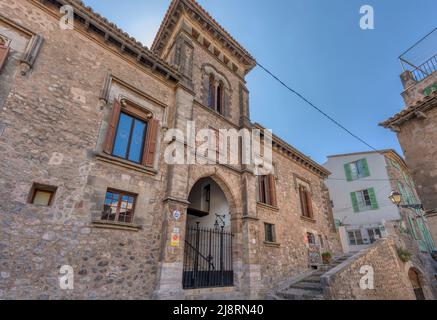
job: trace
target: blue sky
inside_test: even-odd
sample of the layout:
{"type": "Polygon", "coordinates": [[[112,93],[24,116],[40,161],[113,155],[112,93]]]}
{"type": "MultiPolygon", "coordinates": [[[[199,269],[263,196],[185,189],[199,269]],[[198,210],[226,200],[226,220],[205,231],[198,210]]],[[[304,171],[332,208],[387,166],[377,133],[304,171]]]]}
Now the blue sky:
{"type": "MultiPolygon", "coordinates": [[[[380,149],[393,148],[401,152],[396,136],[386,129],[378,127],[378,123],[399,111],[404,106],[401,97],[402,88],[399,76],[402,70],[397,57],[435,27],[435,13],[437,9],[437,0],[328,0],[198,0],[200,4],[262,64],[373,146],[380,149]],[[372,5],[375,11],[375,29],[364,31],[359,28],[360,8],[364,5],[372,5]]],[[[327,155],[368,150],[366,146],[349,136],[281,86],[257,67],[247,76],[247,84],[250,91],[251,119],[269,128],[285,140],[320,163],[325,162],[327,155]]],[[[84,0],[85,3],[146,45],[150,46],[171,0],[84,0]]]]}

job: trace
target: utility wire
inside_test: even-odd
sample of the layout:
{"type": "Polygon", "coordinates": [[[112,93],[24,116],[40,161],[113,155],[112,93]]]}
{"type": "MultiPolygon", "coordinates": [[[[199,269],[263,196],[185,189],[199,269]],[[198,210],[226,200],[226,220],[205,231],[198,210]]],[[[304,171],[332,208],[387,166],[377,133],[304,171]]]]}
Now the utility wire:
{"type": "MultiPolygon", "coordinates": [[[[338,121],[324,111],[313,103],[302,94],[288,85],[272,72],[258,62],[256,62],[258,66],[288,90],[305,102],[337,126],[343,130],[351,136],[362,143],[368,147],[372,150],[381,155],[386,159],[388,159],[388,157],[362,138],[355,134],[343,125],[338,121]]],[[[400,179],[386,179],[389,181],[395,181],[400,182],[400,179]]],[[[328,178],[328,180],[344,180],[340,179],[328,178]]],[[[374,180],[377,181],[385,181],[383,180],[374,180]]],[[[366,181],[371,181],[370,179],[366,181]]]]}
{"type": "Polygon", "coordinates": [[[293,89],[281,80],[274,74],[262,65],[261,64],[257,62],[257,65],[283,86],[308,104],[313,108],[324,116],[336,125],[353,137],[374,151],[379,152],[377,149],[363,139],[358,136],[352,132],[339,122],[320,108],[318,107],[300,93],[297,91],[293,89]]]}

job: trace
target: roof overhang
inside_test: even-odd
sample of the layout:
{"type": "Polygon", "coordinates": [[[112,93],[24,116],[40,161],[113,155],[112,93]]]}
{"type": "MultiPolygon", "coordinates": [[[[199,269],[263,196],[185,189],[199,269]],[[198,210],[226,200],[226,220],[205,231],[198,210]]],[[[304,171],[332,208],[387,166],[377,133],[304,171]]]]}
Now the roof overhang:
{"type": "Polygon", "coordinates": [[[245,49],[210,15],[194,0],[173,0],[170,5],[152,45],[151,49],[156,55],[161,55],[165,47],[167,46],[173,32],[178,23],[180,18],[185,14],[197,23],[201,27],[203,31],[207,31],[211,37],[221,44],[222,48],[225,50],[237,60],[245,68],[245,75],[256,66],[256,60],[251,56],[249,52],[245,49]]]}
{"type": "MultiPolygon", "coordinates": [[[[295,148],[277,136],[278,135],[272,134],[272,140],[273,148],[277,150],[287,157],[300,165],[300,166],[304,167],[323,178],[327,178],[331,173],[331,172],[318,163],[295,148]]],[[[262,131],[267,129],[258,123],[253,124],[253,129],[258,129],[262,131]]],[[[261,136],[263,136],[263,132],[261,132],[261,136]]]]}
{"type": "Polygon", "coordinates": [[[385,121],[378,124],[383,127],[391,130],[395,132],[400,132],[400,126],[405,123],[405,122],[415,118],[418,119],[426,119],[426,112],[435,107],[437,107],[437,90],[429,96],[419,101],[415,104],[403,110],[392,117],[385,121]]]}
{"type": "Polygon", "coordinates": [[[154,54],[151,50],[119,28],[113,23],[94,11],[91,7],[85,6],[82,1],[74,0],[29,0],[39,7],[46,9],[59,19],[62,15],[58,9],[65,5],[70,5],[74,10],[75,24],[74,28],[76,30],[92,34],[91,39],[107,44],[111,44],[112,47],[117,47],[117,52],[140,66],[150,70],[152,73],[157,74],[173,82],[179,82],[181,76],[178,70],[154,54]]]}

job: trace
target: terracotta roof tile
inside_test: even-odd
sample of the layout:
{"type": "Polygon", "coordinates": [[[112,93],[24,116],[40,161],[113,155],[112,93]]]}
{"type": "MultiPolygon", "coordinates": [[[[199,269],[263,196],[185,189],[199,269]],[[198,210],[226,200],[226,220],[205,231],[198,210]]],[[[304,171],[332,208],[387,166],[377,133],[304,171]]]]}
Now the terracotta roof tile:
{"type": "Polygon", "coordinates": [[[156,47],[160,39],[161,35],[165,28],[167,23],[169,20],[173,10],[176,8],[178,4],[183,3],[193,6],[198,11],[202,14],[217,28],[240,50],[246,55],[248,59],[252,60],[255,64],[255,58],[228,33],[209,13],[200,5],[194,0],[172,0],[172,1],[166,13],[155,38],[151,48],[154,52],[157,48],[156,47]]]}
{"type": "Polygon", "coordinates": [[[437,106],[437,91],[433,92],[431,95],[422,99],[418,101],[414,104],[404,109],[390,118],[380,123],[379,125],[387,128],[406,117],[411,115],[425,107],[430,104],[433,106],[437,106]]]}

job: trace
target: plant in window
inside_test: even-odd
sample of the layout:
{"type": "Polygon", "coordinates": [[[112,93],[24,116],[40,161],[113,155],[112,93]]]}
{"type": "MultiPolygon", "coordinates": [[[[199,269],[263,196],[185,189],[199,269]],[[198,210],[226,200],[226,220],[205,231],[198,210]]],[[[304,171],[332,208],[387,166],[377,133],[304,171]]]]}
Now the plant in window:
{"type": "Polygon", "coordinates": [[[412,255],[411,252],[404,248],[399,248],[401,247],[397,248],[397,252],[398,256],[402,262],[406,263],[406,262],[410,261],[412,255]]]}
{"type": "Polygon", "coordinates": [[[330,263],[332,259],[332,254],[328,251],[322,253],[322,259],[324,264],[330,264],[330,263]]]}

